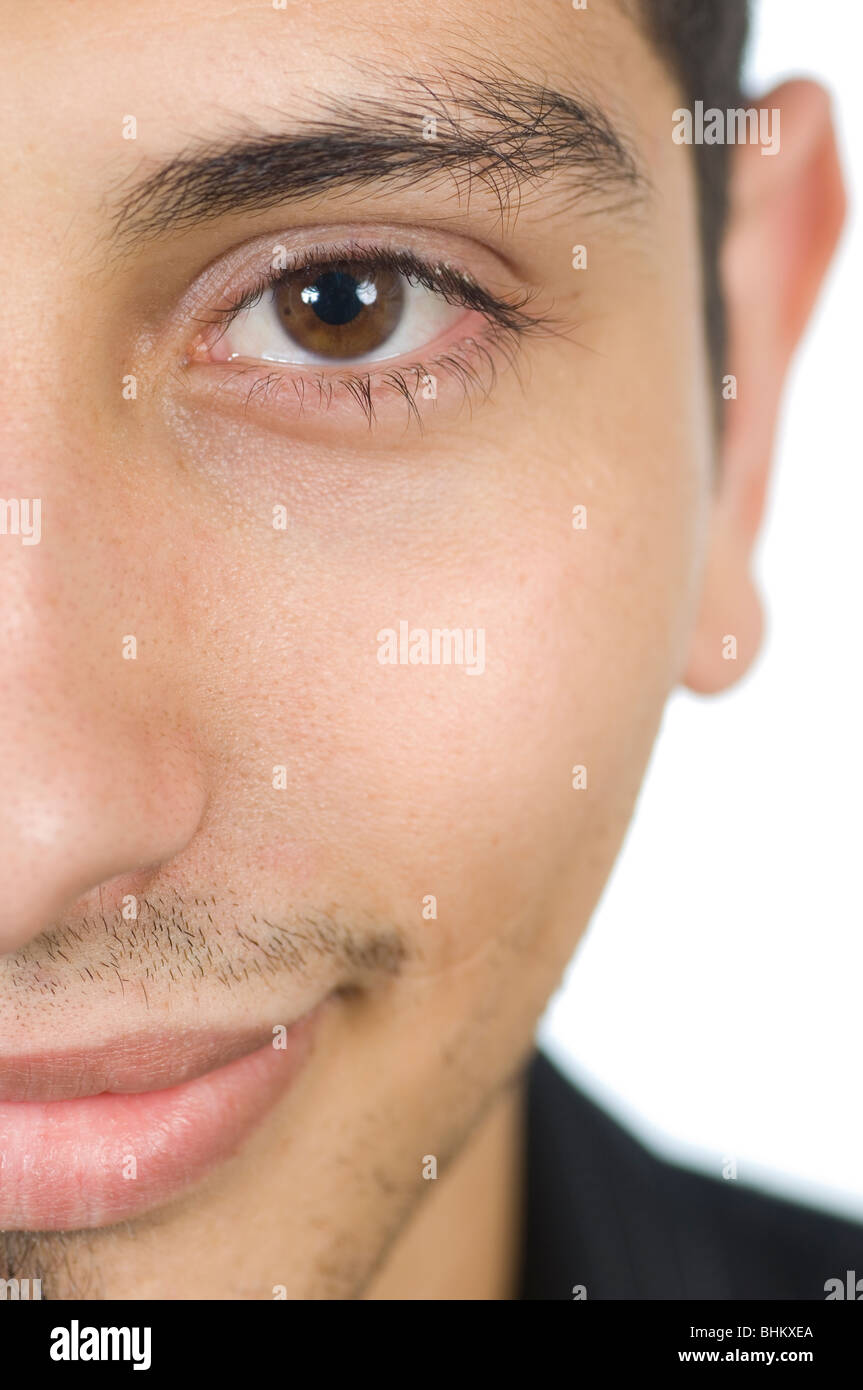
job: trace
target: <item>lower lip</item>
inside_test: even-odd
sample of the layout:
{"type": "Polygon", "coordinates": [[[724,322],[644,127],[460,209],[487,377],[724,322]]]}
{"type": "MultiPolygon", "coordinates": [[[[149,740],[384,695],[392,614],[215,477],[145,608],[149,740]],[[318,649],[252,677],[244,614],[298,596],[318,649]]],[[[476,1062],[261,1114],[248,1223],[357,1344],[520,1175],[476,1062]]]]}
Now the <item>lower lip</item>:
{"type": "Polygon", "coordinates": [[[287,1030],[278,1049],[270,1044],[217,1070],[168,1089],[132,1094],[105,1093],[87,1098],[46,1102],[0,1102],[0,1230],[65,1230],[101,1227],[125,1220],[169,1202],[221,1161],[231,1156],[293,1081],[308,1053],[318,1008],[287,1030]]]}

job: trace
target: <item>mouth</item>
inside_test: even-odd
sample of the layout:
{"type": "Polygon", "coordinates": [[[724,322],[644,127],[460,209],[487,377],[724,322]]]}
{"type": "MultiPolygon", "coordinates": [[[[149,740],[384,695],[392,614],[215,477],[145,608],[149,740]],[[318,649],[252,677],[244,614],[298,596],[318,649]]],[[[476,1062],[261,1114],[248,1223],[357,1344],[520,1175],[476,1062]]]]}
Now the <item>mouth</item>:
{"type": "Polygon", "coordinates": [[[292,1024],[260,1030],[216,1033],[201,1031],[142,1035],[83,1051],[0,1059],[0,1230],[65,1230],[99,1227],[134,1217],[174,1199],[218,1163],[231,1156],[291,1084],[307,1058],[325,1000],[292,1024]]]}

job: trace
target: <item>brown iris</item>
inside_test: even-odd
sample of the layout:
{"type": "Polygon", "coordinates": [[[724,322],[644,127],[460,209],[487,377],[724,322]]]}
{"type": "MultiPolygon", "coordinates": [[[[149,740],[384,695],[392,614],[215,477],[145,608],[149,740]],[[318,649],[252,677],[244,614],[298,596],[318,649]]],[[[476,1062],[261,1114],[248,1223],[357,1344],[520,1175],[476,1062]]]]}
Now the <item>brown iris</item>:
{"type": "Polygon", "coordinates": [[[276,308],[283,326],[294,341],[306,351],[325,357],[348,358],[360,356],[376,350],[389,338],[400,318],[404,297],[404,277],[393,271],[345,263],[322,268],[307,268],[290,275],[277,286],[275,293],[276,308]]]}

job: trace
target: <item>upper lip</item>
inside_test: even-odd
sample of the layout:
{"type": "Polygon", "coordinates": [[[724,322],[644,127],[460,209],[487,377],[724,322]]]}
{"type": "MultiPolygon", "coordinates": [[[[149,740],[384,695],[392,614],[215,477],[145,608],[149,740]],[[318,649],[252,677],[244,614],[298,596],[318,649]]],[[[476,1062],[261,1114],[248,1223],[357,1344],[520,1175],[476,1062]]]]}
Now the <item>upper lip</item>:
{"type": "Polygon", "coordinates": [[[83,1098],[107,1092],[125,1094],[162,1090],[193,1079],[221,1067],[273,1041],[272,1029],[259,1028],[230,1031],[199,1029],[134,1035],[89,1047],[68,1050],[0,1056],[0,1101],[51,1101],[83,1098]]]}

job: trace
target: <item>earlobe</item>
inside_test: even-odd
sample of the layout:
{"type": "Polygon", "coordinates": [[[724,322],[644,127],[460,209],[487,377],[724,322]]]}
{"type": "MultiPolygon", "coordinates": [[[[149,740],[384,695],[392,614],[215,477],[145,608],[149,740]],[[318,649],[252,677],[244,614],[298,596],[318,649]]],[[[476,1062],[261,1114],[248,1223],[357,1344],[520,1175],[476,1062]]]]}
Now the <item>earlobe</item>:
{"type": "Polygon", "coordinates": [[[756,143],[737,145],[732,152],[730,215],[722,253],[721,273],[727,323],[727,372],[734,377],[734,397],[723,401],[724,425],[717,461],[718,480],[715,492],[701,598],[682,683],[698,693],[714,693],[729,687],[748,668],[758,651],[764,618],[751,573],[752,553],[763,514],[775,428],[786,372],[834,251],[844,218],[845,199],[827,93],[813,82],[797,81],[783,84],[759,105],[778,115],[779,151],[767,157],[756,143]]]}
{"type": "Polygon", "coordinates": [[[763,631],[763,608],[750,571],[750,554],[737,526],[724,514],[717,512],[714,519],[706,567],[703,577],[700,604],[691,643],[687,665],[682,678],[683,684],[698,694],[716,694],[732,686],[752,664],[760,647],[763,631]]]}

